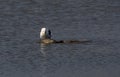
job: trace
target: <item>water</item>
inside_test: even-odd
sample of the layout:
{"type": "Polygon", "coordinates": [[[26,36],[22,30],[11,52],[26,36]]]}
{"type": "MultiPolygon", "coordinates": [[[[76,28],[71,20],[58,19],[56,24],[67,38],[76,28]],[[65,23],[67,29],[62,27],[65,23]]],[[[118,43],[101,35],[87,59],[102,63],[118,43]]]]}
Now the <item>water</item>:
{"type": "Polygon", "coordinates": [[[118,0],[62,0],[1,0],[0,3],[0,77],[120,77],[120,49],[120,21],[119,23],[120,17],[120,1],[118,0]],[[67,40],[74,39],[88,39],[93,41],[92,43],[84,44],[57,44],[43,45],[36,42],[39,40],[39,32],[41,27],[46,27],[52,29],[53,38],[59,40],[63,39],[67,40]]]}

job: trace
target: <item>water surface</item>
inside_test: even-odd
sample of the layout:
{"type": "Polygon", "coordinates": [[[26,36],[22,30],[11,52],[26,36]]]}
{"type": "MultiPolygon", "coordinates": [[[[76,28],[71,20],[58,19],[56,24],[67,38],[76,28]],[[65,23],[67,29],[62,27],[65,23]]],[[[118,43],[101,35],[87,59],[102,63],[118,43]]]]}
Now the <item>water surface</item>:
{"type": "Polygon", "coordinates": [[[120,17],[120,0],[99,0],[101,1],[95,0],[54,0],[1,0],[0,3],[0,77],[120,77],[120,49],[120,21],[119,23],[120,17]],[[89,39],[93,41],[92,43],[84,44],[57,44],[43,45],[36,42],[39,40],[39,32],[42,27],[46,27],[52,29],[53,38],[59,40],[63,39],[67,40],[74,39],[89,39]]]}

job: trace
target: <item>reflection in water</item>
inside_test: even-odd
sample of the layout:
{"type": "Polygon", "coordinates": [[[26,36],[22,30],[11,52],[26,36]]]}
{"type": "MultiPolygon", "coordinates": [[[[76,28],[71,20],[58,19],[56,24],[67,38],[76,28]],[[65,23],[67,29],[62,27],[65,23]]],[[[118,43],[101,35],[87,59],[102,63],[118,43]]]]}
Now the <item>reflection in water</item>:
{"type": "Polygon", "coordinates": [[[47,62],[46,61],[46,52],[45,51],[46,45],[41,43],[40,46],[40,52],[41,52],[43,56],[43,60],[41,65],[42,69],[41,74],[42,77],[47,77],[46,73],[47,67],[45,66],[47,62]]]}
{"type": "Polygon", "coordinates": [[[46,56],[45,49],[46,45],[42,43],[40,45],[41,50],[40,48],[40,52],[43,54],[44,58],[46,56]]]}

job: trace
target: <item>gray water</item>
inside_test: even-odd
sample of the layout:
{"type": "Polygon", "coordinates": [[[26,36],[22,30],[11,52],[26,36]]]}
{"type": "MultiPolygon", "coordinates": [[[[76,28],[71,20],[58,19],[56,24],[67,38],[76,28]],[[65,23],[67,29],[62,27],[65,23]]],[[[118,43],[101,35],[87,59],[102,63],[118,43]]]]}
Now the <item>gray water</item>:
{"type": "Polygon", "coordinates": [[[120,0],[0,0],[0,77],[120,77],[120,0]],[[39,40],[39,32],[42,27],[46,27],[52,29],[53,38],[57,40],[63,40],[78,39],[76,40],[85,39],[92,40],[92,43],[82,44],[56,44],[44,45],[37,43],[39,40]]]}

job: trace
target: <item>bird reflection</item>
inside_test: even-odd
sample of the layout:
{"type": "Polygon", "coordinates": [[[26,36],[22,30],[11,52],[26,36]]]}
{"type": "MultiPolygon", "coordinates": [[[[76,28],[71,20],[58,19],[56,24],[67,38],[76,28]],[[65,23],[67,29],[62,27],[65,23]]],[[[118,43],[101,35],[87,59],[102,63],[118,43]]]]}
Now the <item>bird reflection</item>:
{"type": "Polygon", "coordinates": [[[41,50],[40,48],[40,51],[42,54],[44,58],[46,55],[45,51],[46,45],[42,43],[40,45],[41,50]]]}
{"type": "Polygon", "coordinates": [[[41,43],[40,46],[40,51],[43,57],[42,66],[41,64],[42,68],[41,74],[42,76],[40,77],[48,77],[46,74],[47,67],[46,66],[47,62],[46,59],[47,61],[46,51],[45,53],[46,45],[41,43]]]}

